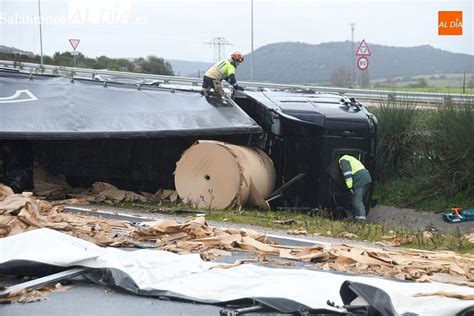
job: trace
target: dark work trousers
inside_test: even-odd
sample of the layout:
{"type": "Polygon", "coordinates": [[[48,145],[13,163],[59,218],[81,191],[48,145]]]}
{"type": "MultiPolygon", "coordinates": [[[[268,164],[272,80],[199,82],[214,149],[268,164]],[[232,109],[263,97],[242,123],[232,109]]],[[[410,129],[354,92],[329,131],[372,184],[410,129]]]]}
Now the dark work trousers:
{"type": "Polygon", "coordinates": [[[207,93],[211,88],[216,92],[222,94],[224,93],[221,81],[217,79],[213,79],[209,77],[205,76],[203,78],[202,89],[203,94],[205,92],[207,93]]]}
{"type": "Polygon", "coordinates": [[[355,212],[355,216],[365,216],[367,215],[364,203],[365,196],[367,195],[370,183],[356,188],[353,188],[354,193],[352,197],[352,202],[355,212]]]}

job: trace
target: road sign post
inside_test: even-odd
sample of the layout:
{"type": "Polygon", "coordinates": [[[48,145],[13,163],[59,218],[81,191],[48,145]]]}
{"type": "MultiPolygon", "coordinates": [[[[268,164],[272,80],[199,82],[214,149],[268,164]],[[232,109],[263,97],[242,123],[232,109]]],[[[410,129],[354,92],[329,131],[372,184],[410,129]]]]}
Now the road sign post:
{"type": "Polygon", "coordinates": [[[368,58],[364,56],[363,56],[358,59],[357,64],[358,68],[362,71],[364,71],[368,68],[369,62],[368,58]]]}
{"type": "Polygon", "coordinates": [[[69,39],[69,41],[71,45],[73,48],[73,54],[74,68],[76,68],[76,58],[77,54],[76,50],[79,44],[80,40],[81,39],[69,39]]]}
{"type": "Polygon", "coordinates": [[[371,53],[367,44],[364,39],[362,41],[359,46],[355,53],[357,57],[358,56],[370,56],[371,54],[371,53]]]}
{"type": "Polygon", "coordinates": [[[364,38],[359,45],[356,51],[354,52],[356,56],[359,56],[356,63],[360,71],[360,85],[362,88],[362,76],[363,72],[367,70],[369,65],[369,60],[368,58],[371,54],[370,50],[364,38]]]}

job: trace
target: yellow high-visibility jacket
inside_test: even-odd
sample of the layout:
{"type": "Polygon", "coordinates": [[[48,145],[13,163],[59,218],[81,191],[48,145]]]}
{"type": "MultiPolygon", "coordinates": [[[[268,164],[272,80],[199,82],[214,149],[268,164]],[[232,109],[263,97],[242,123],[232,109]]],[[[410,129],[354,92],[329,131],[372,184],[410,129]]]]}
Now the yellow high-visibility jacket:
{"type": "Polygon", "coordinates": [[[207,77],[218,80],[222,80],[224,79],[228,81],[232,85],[236,83],[235,76],[236,68],[233,64],[231,60],[232,59],[224,59],[214,64],[205,74],[207,77]]]}
{"type": "Polygon", "coordinates": [[[343,155],[339,160],[339,165],[342,171],[345,180],[346,186],[350,189],[355,188],[371,183],[372,181],[370,174],[368,171],[360,161],[354,157],[349,155],[343,155]]]}

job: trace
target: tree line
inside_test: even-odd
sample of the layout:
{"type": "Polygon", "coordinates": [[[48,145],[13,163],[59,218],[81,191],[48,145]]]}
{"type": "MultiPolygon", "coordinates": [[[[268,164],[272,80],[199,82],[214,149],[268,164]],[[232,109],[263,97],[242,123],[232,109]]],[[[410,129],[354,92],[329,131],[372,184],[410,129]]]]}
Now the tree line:
{"type": "MultiPolygon", "coordinates": [[[[80,53],[76,57],[76,66],[81,68],[104,69],[115,71],[137,72],[144,73],[166,75],[174,75],[174,72],[170,64],[162,58],[152,55],[145,58],[141,57],[132,59],[120,58],[111,58],[106,56],[102,56],[95,58],[88,57],[80,53]]],[[[56,52],[52,56],[44,55],[43,60],[44,64],[60,66],[71,67],[74,65],[74,56],[69,52],[56,52]]],[[[0,59],[13,61],[19,65],[20,67],[22,62],[36,63],[40,63],[41,58],[39,55],[4,53],[0,53],[0,59]]]]}

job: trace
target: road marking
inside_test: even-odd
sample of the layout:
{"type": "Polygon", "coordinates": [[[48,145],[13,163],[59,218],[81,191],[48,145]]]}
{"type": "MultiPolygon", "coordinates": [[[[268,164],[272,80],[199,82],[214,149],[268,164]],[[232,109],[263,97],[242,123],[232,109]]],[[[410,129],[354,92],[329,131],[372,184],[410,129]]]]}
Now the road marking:
{"type": "Polygon", "coordinates": [[[16,90],[16,91],[12,96],[4,97],[0,97],[0,103],[17,103],[22,102],[35,101],[39,99],[28,90],[16,90]],[[26,99],[18,99],[22,94],[25,94],[30,98],[26,99]]]}

